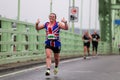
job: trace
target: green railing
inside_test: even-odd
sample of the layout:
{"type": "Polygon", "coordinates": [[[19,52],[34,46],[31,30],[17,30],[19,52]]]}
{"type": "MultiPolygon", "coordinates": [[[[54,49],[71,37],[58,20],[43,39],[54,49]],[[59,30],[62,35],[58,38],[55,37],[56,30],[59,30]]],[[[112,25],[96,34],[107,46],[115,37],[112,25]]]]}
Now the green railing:
{"type": "Polygon", "coordinates": [[[113,47],[112,45],[113,51],[113,53],[117,53],[120,54],[119,50],[120,46],[120,31],[119,33],[120,29],[120,25],[115,25],[113,30],[114,32],[113,31],[113,36],[114,40],[113,38],[112,43],[113,47]]]}
{"type": "Polygon", "coordinates": [[[120,7],[119,3],[120,4],[118,0],[99,0],[99,19],[100,23],[101,37],[103,42],[104,40],[107,44],[108,45],[112,48],[110,48],[112,54],[120,54],[120,48],[119,50],[120,46],[120,25],[119,23],[115,23],[115,20],[120,20],[120,7]]]}
{"type": "MultiPolygon", "coordinates": [[[[31,60],[44,59],[45,61],[45,52],[44,45],[45,35],[45,31],[43,30],[37,32],[35,29],[35,28],[34,24],[29,23],[20,21],[12,20],[13,19],[0,18],[0,64],[4,64],[11,63],[19,62],[31,60]]],[[[80,35],[72,33],[68,31],[61,30],[60,36],[61,38],[62,47],[61,48],[61,57],[74,57],[78,56],[78,57],[83,55],[83,46],[82,37],[80,35]]],[[[109,53],[110,49],[109,48],[109,44],[105,43],[106,42],[101,42],[99,46],[99,53],[102,54],[100,53],[104,54],[109,53]]]]}

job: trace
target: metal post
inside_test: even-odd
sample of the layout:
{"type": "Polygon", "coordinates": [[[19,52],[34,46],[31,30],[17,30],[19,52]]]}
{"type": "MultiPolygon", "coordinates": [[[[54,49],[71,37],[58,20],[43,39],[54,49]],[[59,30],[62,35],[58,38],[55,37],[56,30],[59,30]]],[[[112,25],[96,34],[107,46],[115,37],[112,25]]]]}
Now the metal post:
{"type": "MultiPolygon", "coordinates": [[[[74,34],[74,20],[72,23],[72,31],[74,34]]],[[[75,7],[75,0],[73,0],[72,6],[75,7]]]]}
{"type": "Polygon", "coordinates": [[[82,35],[82,17],[83,5],[83,0],[81,0],[81,11],[80,22],[81,20],[80,27],[80,35],[82,35]]]}
{"type": "Polygon", "coordinates": [[[20,20],[20,0],[18,0],[18,11],[17,20],[20,20]]]}
{"type": "Polygon", "coordinates": [[[91,25],[91,2],[93,1],[90,0],[89,9],[89,33],[90,31],[91,27],[90,29],[91,25]]]}
{"type": "MultiPolygon", "coordinates": [[[[69,9],[71,6],[71,0],[69,0],[69,9]]],[[[70,23],[70,19],[69,22],[69,26],[71,26],[70,23]]],[[[68,30],[71,31],[71,29],[68,30]]],[[[69,14],[70,14],[70,13],[69,12],[69,14]]],[[[69,15],[69,17],[70,17],[70,16],[69,15]]]]}
{"type": "MultiPolygon", "coordinates": [[[[112,44],[113,42],[112,42],[112,25],[111,25],[112,24],[112,16],[111,16],[111,12],[113,11],[111,10],[111,2],[112,0],[109,0],[109,15],[110,15],[109,20],[110,20],[110,30],[109,31],[110,31],[110,41],[109,42],[110,42],[110,52],[112,52],[114,50],[112,49],[112,44]]],[[[111,54],[112,54],[112,53],[111,54]]]]}
{"type": "Polygon", "coordinates": [[[97,14],[98,10],[97,12],[98,6],[98,0],[96,0],[96,4],[95,13],[96,14],[95,17],[95,31],[97,27],[98,18],[97,14]]]}
{"type": "Polygon", "coordinates": [[[52,13],[52,0],[50,0],[50,13],[52,13]]]}

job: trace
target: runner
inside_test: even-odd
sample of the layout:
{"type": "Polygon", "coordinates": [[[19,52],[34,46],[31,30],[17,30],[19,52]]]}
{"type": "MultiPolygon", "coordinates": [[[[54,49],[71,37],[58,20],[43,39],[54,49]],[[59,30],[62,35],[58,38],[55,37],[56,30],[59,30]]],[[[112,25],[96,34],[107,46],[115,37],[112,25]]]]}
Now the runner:
{"type": "Polygon", "coordinates": [[[89,57],[90,54],[89,51],[90,46],[90,42],[92,38],[90,34],[88,32],[87,30],[82,37],[84,46],[84,58],[85,60],[87,55],[86,54],[87,51],[89,57]]]}
{"type": "Polygon", "coordinates": [[[56,22],[56,18],[57,18],[55,13],[50,13],[49,18],[49,22],[47,22],[44,24],[40,24],[40,20],[38,19],[36,23],[36,30],[40,30],[45,28],[46,32],[46,38],[45,45],[46,59],[46,65],[47,69],[45,75],[47,76],[51,75],[50,74],[51,61],[52,51],[54,54],[55,66],[54,70],[54,74],[57,74],[58,70],[58,67],[60,58],[59,54],[60,54],[61,47],[60,36],[59,38],[60,29],[68,30],[68,26],[67,22],[64,18],[60,21],[62,22],[56,22]]]}
{"type": "Polygon", "coordinates": [[[99,33],[98,35],[96,31],[93,31],[95,32],[91,35],[92,37],[92,55],[94,56],[98,55],[97,54],[98,43],[100,39],[99,33]]]}

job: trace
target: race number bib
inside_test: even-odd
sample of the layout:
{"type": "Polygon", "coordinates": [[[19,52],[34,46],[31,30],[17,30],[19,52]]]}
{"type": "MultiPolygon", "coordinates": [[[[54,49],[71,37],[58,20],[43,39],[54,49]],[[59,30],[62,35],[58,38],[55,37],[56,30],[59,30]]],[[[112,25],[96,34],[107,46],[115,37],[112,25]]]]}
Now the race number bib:
{"type": "Polygon", "coordinates": [[[57,39],[56,38],[54,34],[48,34],[47,38],[50,39],[55,40],[53,39],[57,39]]]}
{"type": "Polygon", "coordinates": [[[93,41],[96,41],[96,38],[93,38],[93,41]]]}
{"type": "Polygon", "coordinates": [[[84,40],[85,43],[89,42],[89,40],[84,40]]]}

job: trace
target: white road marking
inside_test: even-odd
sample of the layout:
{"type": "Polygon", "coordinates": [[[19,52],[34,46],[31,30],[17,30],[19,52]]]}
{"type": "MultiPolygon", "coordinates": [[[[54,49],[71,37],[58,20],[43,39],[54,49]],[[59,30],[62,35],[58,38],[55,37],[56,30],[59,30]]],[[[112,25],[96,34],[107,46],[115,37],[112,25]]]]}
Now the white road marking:
{"type": "Polygon", "coordinates": [[[77,72],[78,73],[93,73],[95,71],[70,71],[75,73],[77,72]]]}
{"type": "Polygon", "coordinates": [[[0,76],[0,78],[13,75],[20,73],[29,71],[37,69],[44,67],[46,66],[44,65],[42,66],[36,67],[23,70],[14,72],[12,73],[5,74],[0,76]]]}
{"type": "MultiPolygon", "coordinates": [[[[23,70],[17,71],[15,72],[2,75],[0,77],[1,78],[13,75],[24,72],[30,71],[42,68],[46,66],[47,65],[43,65],[43,66],[36,67],[23,70]]],[[[65,63],[73,61],[76,61],[82,58],[75,58],[77,59],[72,59],[59,62],[61,63],[65,63]]],[[[53,64],[52,63],[52,65],[53,65],[53,64]]]]}

